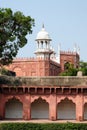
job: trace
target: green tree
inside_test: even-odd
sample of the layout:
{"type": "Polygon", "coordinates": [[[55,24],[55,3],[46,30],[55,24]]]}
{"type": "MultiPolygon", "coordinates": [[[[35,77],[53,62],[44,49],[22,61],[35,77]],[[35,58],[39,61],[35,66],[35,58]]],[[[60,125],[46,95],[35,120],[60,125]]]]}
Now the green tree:
{"type": "Polygon", "coordinates": [[[87,76],[87,62],[80,61],[79,64],[79,68],[74,68],[72,64],[66,63],[65,66],[65,71],[59,74],[62,76],[76,76],[78,71],[82,71],[83,76],[87,76]]]}
{"type": "Polygon", "coordinates": [[[82,71],[83,75],[86,76],[87,76],[87,62],[80,61],[79,65],[79,67],[80,65],[79,70],[82,71]]]}
{"type": "Polygon", "coordinates": [[[76,67],[75,69],[72,63],[71,65],[68,61],[67,64],[66,62],[64,66],[65,70],[65,71],[61,73],[60,72],[60,76],[76,76],[77,74],[78,69],[76,67]]]}
{"type": "Polygon", "coordinates": [[[6,65],[12,62],[13,58],[16,57],[17,54],[19,49],[25,46],[23,45],[26,45],[27,41],[26,35],[28,34],[32,34],[32,28],[34,25],[34,19],[33,19],[29,16],[24,16],[22,12],[18,11],[13,13],[13,11],[9,8],[0,8],[0,65],[6,65]]]}

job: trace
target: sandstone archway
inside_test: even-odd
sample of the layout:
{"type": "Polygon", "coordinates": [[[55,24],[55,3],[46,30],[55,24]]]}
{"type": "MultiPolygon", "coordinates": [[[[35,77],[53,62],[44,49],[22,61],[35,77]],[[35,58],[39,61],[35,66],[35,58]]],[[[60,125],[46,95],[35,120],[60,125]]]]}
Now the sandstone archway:
{"type": "Polygon", "coordinates": [[[75,120],[76,118],[76,107],[74,103],[70,100],[67,98],[63,99],[65,100],[61,100],[61,102],[57,104],[57,119],[62,120],[75,120]]]}
{"type": "Polygon", "coordinates": [[[85,103],[84,106],[84,120],[87,120],[87,103],[85,103]]]}
{"type": "Polygon", "coordinates": [[[41,98],[38,98],[38,99],[33,102],[32,101],[31,108],[31,119],[48,119],[49,117],[49,106],[47,102],[41,98]]]}
{"type": "Polygon", "coordinates": [[[6,102],[5,107],[5,118],[8,119],[22,119],[23,117],[23,113],[22,115],[23,111],[23,104],[17,99],[13,98],[11,99],[10,99],[6,102]]]}

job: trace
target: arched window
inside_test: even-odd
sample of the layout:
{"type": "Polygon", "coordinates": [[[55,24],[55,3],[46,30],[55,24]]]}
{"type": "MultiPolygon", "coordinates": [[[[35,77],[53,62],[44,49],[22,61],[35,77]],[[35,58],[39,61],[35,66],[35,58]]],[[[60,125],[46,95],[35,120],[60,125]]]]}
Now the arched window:
{"type": "Polygon", "coordinates": [[[64,70],[68,70],[70,68],[70,64],[71,63],[67,62],[64,64],[64,70]]]}

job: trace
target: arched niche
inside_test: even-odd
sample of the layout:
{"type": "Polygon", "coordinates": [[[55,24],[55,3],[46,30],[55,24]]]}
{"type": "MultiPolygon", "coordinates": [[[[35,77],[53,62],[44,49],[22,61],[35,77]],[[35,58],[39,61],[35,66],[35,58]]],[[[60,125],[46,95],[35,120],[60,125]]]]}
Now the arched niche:
{"type": "Polygon", "coordinates": [[[68,70],[70,67],[70,61],[69,63],[68,61],[64,63],[64,70],[68,70]]]}
{"type": "Polygon", "coordinates": [[[35,101],[31,103],[31,119],[48,119],[49,117],[49,105],[46,101],[46,100],[41,99],[43,98],[39,98],[35,100],[33,100],[35,101]]]}
{"type": "Polygon", "coordinates": [[[84,120],[87,120],[87,103],[85,103],[84,106],[84,120]]]}
{"type": "Polygon", "coordinates": [[[23,117],[23,105],[18,99],[14,98],[7,100],[7,102],[5,104],[5,118],[8,119],[22,119],[23,117]]]}
{"type": "Polygon", "coordinates": [[[68,99],[68,98],[64,98],[66,99],[61,100],[61,102],[57,104],[57,119],[62,120],[75,120],[76,118],[76,107],[75,103],[71,102],[73,101],[68,99]]]}

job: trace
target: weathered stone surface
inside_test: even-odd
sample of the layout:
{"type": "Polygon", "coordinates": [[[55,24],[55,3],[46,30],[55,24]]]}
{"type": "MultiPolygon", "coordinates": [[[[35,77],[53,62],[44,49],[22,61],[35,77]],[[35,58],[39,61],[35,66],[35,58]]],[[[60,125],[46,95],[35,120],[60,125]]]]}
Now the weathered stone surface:
{"type": "Polygon", "coordinates": [[[78,76],[80,77],[76,76],[55,76],[39,77],[23,77],[25,78],[21,77],[14,77],[0,76],[0,84],[2,85],[6,85],[10,87],[11,86],[21,86],[19,85],[24,86],[24,85],[27,86],[51,86],[49,87],[57,86],[62,87],[60,86],[69,87],[71,86],[75,87],[73,86],[78,87],[87,87],[87,76],[78,76]]]}

